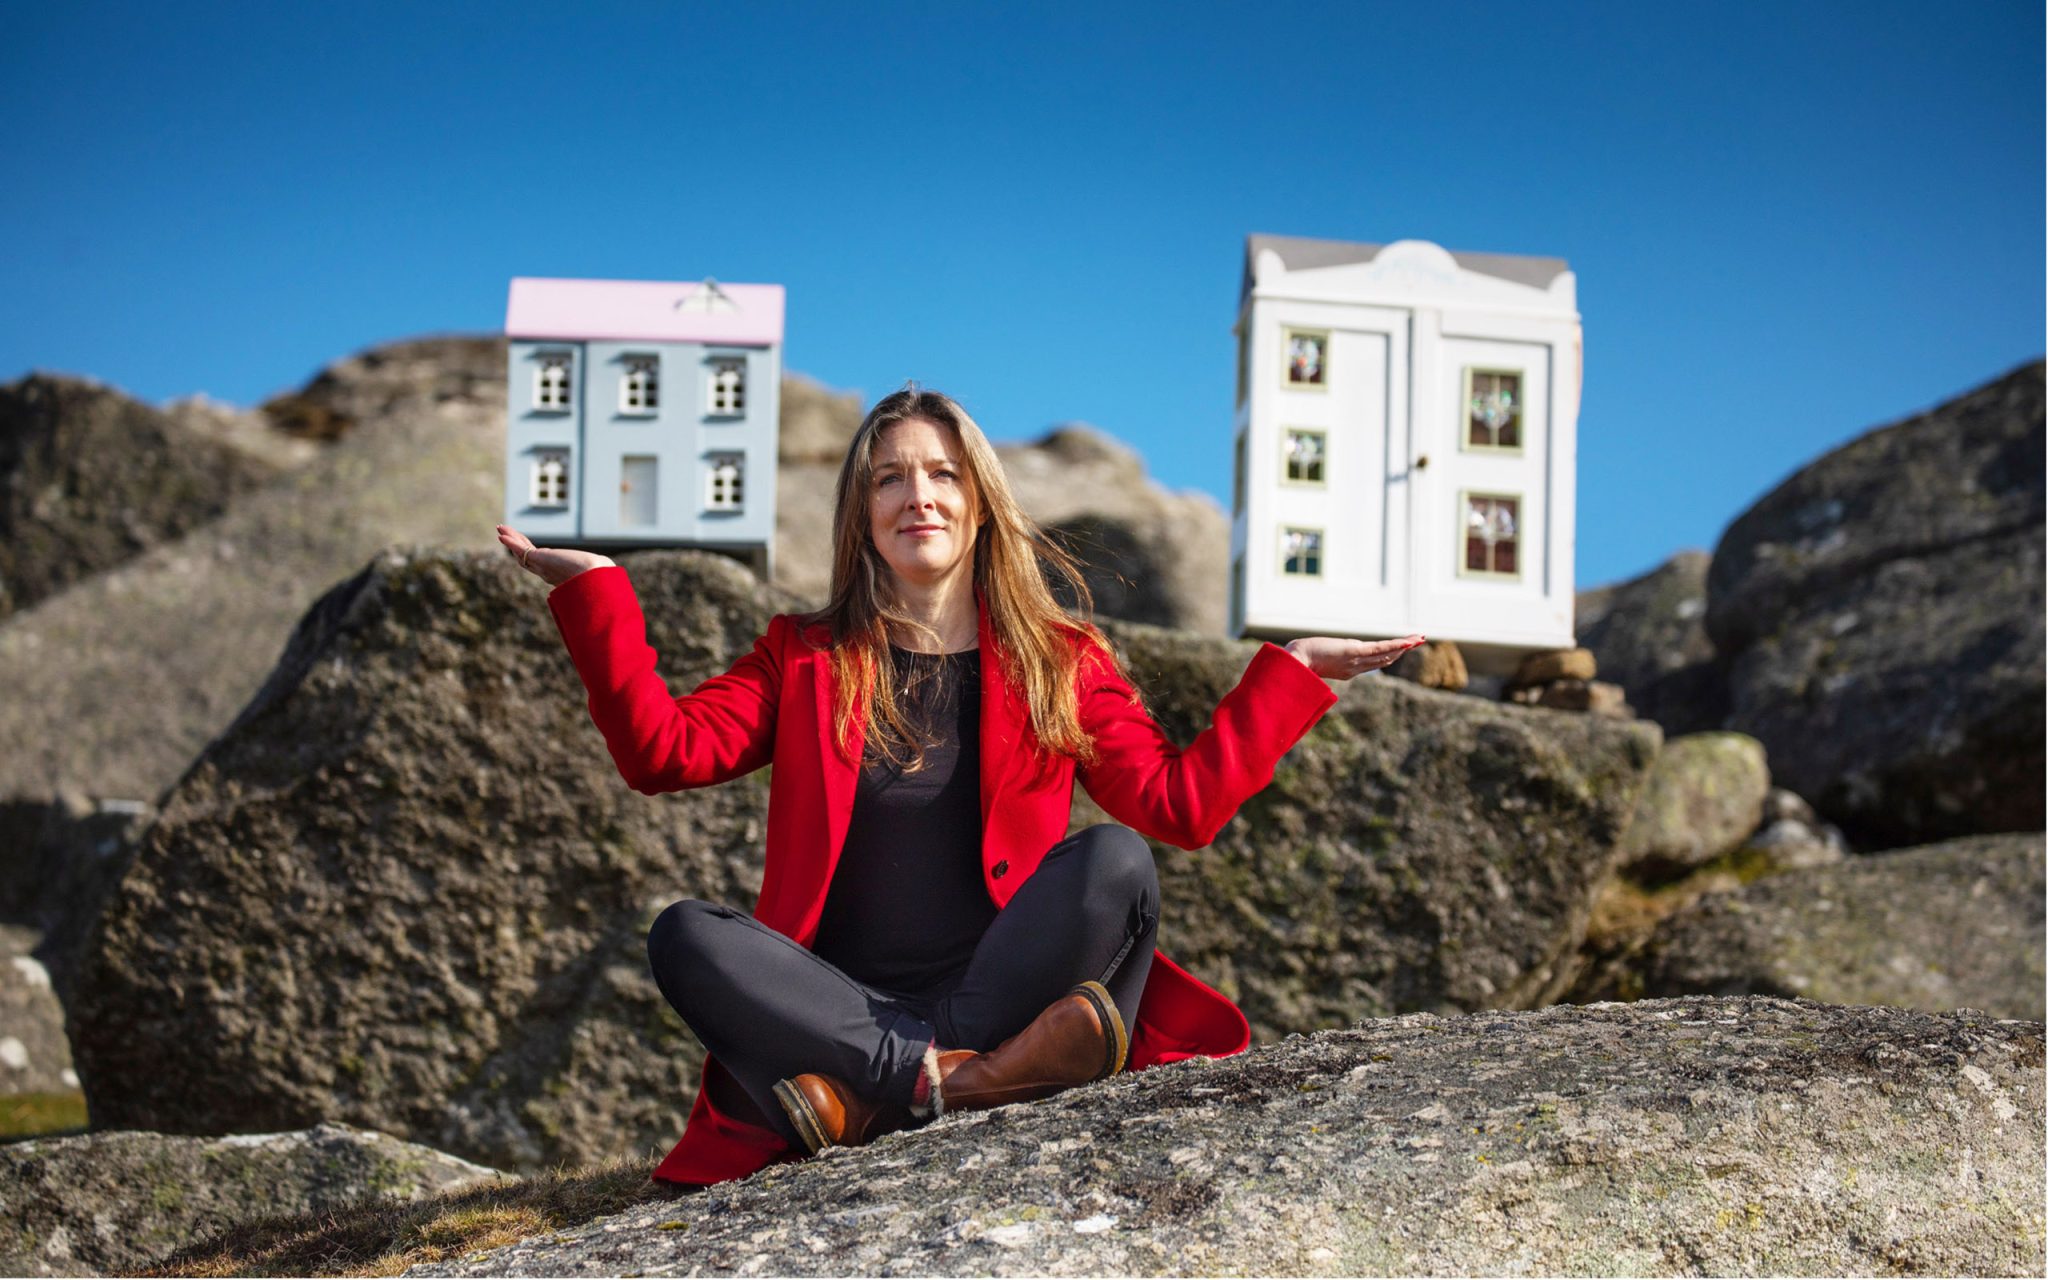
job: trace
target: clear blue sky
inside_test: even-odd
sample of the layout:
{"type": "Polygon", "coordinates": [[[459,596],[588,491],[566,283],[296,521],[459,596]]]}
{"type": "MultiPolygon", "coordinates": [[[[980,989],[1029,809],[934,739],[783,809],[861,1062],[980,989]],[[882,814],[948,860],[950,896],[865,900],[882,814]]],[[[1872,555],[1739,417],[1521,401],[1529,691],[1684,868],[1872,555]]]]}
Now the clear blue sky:
{"type": "Polygon", "coordinates": [[[1163,482],[1228,498],[1233,312],[1245,234],[1251,231],[1563,257],[1577,273],[1587,346],[1579,480],[1579,583],[1588,586],[1645,570],[1683,546],[1711,547],[1726,522],[1795,467],[1840,442],[2002,373],[2043,350],[2043,10],[2034,3],[1014,5],[379,3],[8,4],[0,87],[8,191],[0,203],[0,380],[38,368],[89,374],[155,402],[201,390],[243,405],[298,385],[329,361],[390,338],[499,328],[513,274],[783,282],[790,289],[787,366],[872,398],[910,376],[959,396],[996,438],[1028,437],[1063,419],[1092,421],[1137,446],[1163,482]]]}

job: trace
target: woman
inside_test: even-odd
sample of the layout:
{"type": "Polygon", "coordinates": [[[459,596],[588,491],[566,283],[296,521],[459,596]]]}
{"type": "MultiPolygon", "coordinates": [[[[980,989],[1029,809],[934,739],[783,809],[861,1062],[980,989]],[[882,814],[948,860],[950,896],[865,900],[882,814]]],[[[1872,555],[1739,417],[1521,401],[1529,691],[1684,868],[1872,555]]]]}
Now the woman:
{"type": "Polygon", "coordinates": [[[1088,607],[1077,566],[1018,507],[983,432],[950,397],[911,386],[879,401],[856,432],[838,478],[831,603],[812,615],[775,617],[749,654],[681,699],[667,693],[627,573],[601,554],[539,547],[505,525],[497,533],[510,554],[553,587],[548,603],[589,695],[590,711],[626,781],[645,795],[718,783],[773,762],[762,891],[752,914],[692,899],[667,908],[649,931],[649,961],[660,989],[708,1050],[703,1083],[682,1139],[655,1172],[659,1179],[702,1185],[748,1174],[781,1157],[864,1141],[937,1114],[1036,1098],[1122,1070],[1247,1048],[1249,1024],[1230,1002],[1154,949],[1159,892],[1145,835],[1188,849],[1204,847],[1336,698],[1325,683],[1384,667],[1423,637],[1373,643],[1318,637],[1262,647],[1203,733],[1182,751],[1150,719],[1101,633],[1059,608],[1045,575],[1060,575],[1088,607]],[[1064,837],[1076,777],[1116,821],[1064,837]]]}

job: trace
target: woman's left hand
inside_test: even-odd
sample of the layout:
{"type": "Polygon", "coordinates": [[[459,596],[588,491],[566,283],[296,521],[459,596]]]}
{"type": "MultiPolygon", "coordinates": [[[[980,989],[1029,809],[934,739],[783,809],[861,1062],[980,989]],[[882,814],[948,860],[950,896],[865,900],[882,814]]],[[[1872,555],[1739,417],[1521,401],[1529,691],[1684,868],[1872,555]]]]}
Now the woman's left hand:
{"type": "Polygon", "coordinates": [[[1405,652],[1424,643],[1427,637],[1417,634],[1391,640],[1369,641],[1329,637],[1305,637],[1291,641],[1283,647],[1318,675],[1326,679],[1342,681],[1363,673],[1380,670],[1392,664],[1405,652]]]}

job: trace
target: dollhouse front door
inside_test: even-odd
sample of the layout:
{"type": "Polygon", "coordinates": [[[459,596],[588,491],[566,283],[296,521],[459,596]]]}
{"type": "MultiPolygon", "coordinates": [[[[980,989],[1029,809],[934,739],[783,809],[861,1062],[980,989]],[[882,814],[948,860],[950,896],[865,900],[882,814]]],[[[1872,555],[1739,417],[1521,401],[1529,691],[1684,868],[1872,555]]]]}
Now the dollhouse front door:
{"type": "Polygon", "coordinates": [[[1548,344],[1444,336],[1427,389],[1427,408],[1418,394],[1418,446],[1428,465],[1417,470],[1413,530],[1416,630],[1429,634],[1495,637],[1504,644],[1542,632],[1546,610],[1550,452],[1549,409],[1551,348],[1548,344]]]}

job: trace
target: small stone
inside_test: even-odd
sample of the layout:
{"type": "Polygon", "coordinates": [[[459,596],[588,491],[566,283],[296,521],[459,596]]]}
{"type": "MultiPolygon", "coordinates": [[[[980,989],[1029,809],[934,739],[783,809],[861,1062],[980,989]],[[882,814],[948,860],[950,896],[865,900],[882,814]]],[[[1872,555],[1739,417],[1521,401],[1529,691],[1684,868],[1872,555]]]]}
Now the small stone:
{"type": "Polygon", "coordinates": [[[1540,684],[1563,679],[1590,680],[1596,675],[1597,665],[1593,652],[1583,647],[1532,654],[1523,659],[1509,682],[1510,688],[1540,684]]]}
{"type": "Polygon", "coordinates": [[[1425,687],[1455,691],[1465,689],[1469,683],[1469,672],[1456,643],[1445,640],[1431,640],[1406,653],[1386,670],[1388,675],[1412,681],[1425,687]]]}

